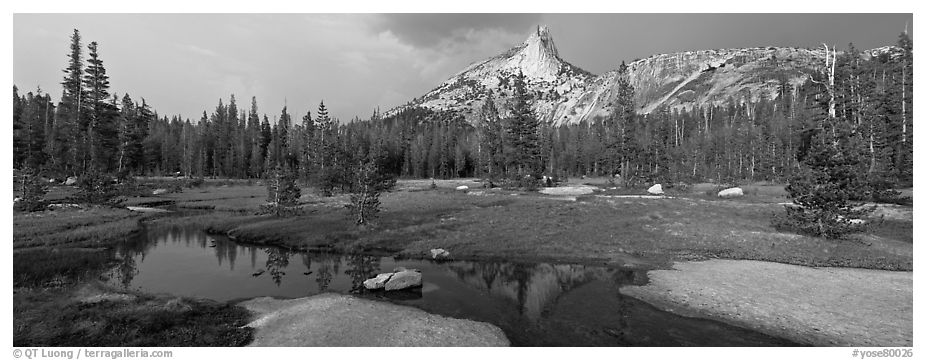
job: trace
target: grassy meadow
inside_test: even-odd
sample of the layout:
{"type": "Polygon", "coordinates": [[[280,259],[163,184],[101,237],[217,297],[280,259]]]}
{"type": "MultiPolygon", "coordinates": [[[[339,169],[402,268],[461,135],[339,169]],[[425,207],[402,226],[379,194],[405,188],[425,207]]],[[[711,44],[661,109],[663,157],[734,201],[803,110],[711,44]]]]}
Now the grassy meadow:
{"type": "MultiPolygon", "coordinates": [[[[603,178],[571,179],[567,186],[592,186],[594,193],[565,196],[498,189],[485,189],[474,179],[438,180],[400,180],[394,190],[381,195],[382,211],[371,226],[357,227],[347,216],[348,195],[320,196],[311,188],[303,188],[300,203],[304,214],[283,219],[255,213],[266,200],[267,189],[258,181],[208,180],[197,186],[179,187],[173,179],[139,179],[146,189],[124,199],[124,205],[160,207],[174,211],[175,216],[134,212],[123,208],[59,206],[53,210],[14,214],[14,346],[169,346],[242,345],[250,341],[250,329],[241,328],[250,315],[240,307],[210,301],[135,293],[110,287],[100,278],[118,262],[111,245],[133,237],[147,223],[194,223],[238,241],[312,251],[357,252],[415,258],[429,258],[431,248],[447,249],[453,259],[558,262],[599,264],[618,267],[669,268],[674,261],[710,259],[750,259],[811,266],[849,267],[912,271],[912,206],[881,204],[868,220],[870,231],[842,240],[831,240],[775,231],[771,224],[772,217],[783,212],[783,203],[789,202],[782,185],[754,184],[744,186],[745,197],[725,200],[716,196],[717,185],[705,184],[668,188],[664,198],[638,197],[647,191],[618,189],[603,178]],[[172,188],[171,192],[153,195],[157,188],[172,188]],[[464,184],[469,190],[455,190],[464,184]]],[[[73,187],[56,186],[48,194],[49,201],[66,205],[73,187]]]]}

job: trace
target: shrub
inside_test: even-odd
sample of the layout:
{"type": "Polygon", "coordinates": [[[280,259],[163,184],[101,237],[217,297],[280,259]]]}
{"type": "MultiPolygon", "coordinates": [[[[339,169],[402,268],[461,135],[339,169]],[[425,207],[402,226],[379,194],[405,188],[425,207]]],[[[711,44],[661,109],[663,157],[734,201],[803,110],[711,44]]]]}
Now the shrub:
{"type": "Polygon", "coordinates": [[[292,216],[300,214],[301,210],[298,206],[298,201],[301,196],[301,189],[297,186],[295,173],[286,168],[278,166],[275,170],[269,173],[266,183],[268,193],[267,204],[260,206],[260,214],[271,214],[278,217],[292,216]]]}
{"type": "Polygon", "coordinates": [[[893,184],[888,181],[884,175],[876,173],[871,175],[869,178],[869,194],[872,201],[880,203],[888,203],[900,205],[907,205],[912,204],[912,198],[908,196],[901,196],[901,193],[892,189],[893,184]]]}
{"type": "Polygon", "coordinates": [[[123,201],[118,198],[120,191],[114,184],[114,178],[102,172],[95,169],[91,169],[79,177],[77,184],[79,190],[75,197],[78,202],[90,204],[117,206],[123,201]]]}
{"type": "Polygon", "coordinates": [[[503,188],[509,189],[513,189],[525,191],[537,191],[542,184],[541,180],[531,175],[521,176],[515,174],[508,178],[503,184],[503,188]]]}
{"type": "Polygon", "coordinates": [[[19,211],[33,212],[46,209],[47,203],[44,198],[48,190],[47,184],[36,170],[27,168],[21,171],[17,183],[17,189],[20,193],[19,200],[14,205],[14,210],[19,211]]]}
{"type": "Polygon", "coordinates": [[[187,187],[190,188],[199,187],[203,185],[205,181],[203,177],[198,177],[196,178],[190,179],[187,183],[187,187]]]}

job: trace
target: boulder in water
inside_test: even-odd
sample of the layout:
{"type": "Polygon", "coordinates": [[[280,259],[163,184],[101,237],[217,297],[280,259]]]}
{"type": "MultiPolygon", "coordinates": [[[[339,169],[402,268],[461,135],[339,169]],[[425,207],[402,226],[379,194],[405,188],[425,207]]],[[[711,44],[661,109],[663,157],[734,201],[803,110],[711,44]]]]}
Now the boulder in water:
{"type": "Polygon", "coordinates": [[[410,270],[406,270],[393,273],[386,283],[384,287],[386,291],[400,290],[422,286],[422,277],[420,272],[410,270]]]}
{"type": "Polygon", "coordinates": [[[382,273],[373,278],[365,280],[363,283],[364,288],[371,290],[383,289],[386,283],[393,275],[393,273],[382,273]]]}

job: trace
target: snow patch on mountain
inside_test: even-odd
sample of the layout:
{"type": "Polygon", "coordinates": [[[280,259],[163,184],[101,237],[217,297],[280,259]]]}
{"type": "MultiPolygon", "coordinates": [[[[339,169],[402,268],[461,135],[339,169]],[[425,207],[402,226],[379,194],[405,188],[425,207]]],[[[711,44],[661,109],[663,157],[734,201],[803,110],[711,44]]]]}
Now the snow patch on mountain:
{"type": "MultiPolygon", "coordinates": [[[[387,116],[408,107],[422,107],[437,111],[451,111],[459,113],[472,123],[478,121],[479,110],[491,95],[502,116],[506,116],[510,109],[514,79],[519,72],[525,74],[527,91],[533,111],[541,120],[556,125],[571,124],[608,117],[613,112],[617,99],[618,72],[614,70],[596,76],[561,59],[550,31],[546,26],[538,26],[523,43],[497,56],[473,63],[424,95],[388,112],[387,116]]],[[[774,99],[779,95],[781,84],[786,81],[794,88],[805,81],[811,72],[823,65],[823,50],[780,47],[702,50],[655,55],[628,63],[628,79],[635,90],[635,102],[638,113],[647,114],[662,106],[677,110],[739,102],[756,102],[763,98],[774,99]]],[[[892,46],[865,51],[863,57],[893,52],[892,46]]]]}

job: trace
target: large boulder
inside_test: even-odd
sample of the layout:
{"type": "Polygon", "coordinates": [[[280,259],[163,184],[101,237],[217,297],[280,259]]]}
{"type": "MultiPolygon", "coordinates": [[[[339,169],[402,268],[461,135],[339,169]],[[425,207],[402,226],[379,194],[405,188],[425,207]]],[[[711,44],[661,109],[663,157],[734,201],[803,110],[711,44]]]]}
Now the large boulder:
{"type": "Polygon", "coordinates": [[[384,287],[386,291],[400,290],[410,288],[422,286],[422,278],[421,273],[413,270],[405,270],[396,272],[389,278],[384,287]]]}
{"type": "Polygon", "coordinates": [[[72,176],[73,177],[68,177],[65,182],[65,185],[68,186],[72,186],[76,184],[77,182],[77,178],[72,176]]]}
{"type": "Polygon", "coordinates": [[[444,259],[449,257],[450,253],[446,250],[439,248],[437,249],[431,249],[430,252],[432,256],[433,259],[444,259]]]}
{"type": "Polygon", "coordinates": [[[655,195],[660,195],[664,194],[661,184],[656,184],[652,186],[646,191],[650,194],[655,195]]]}
{"type": "Polygon", "coordinates": [[[373,278],[367,280],[363,282],[363,285],[366,289],[371,290],[383,289],[386,283],[393,275],[393,273],[382,273],[373,278]]]}
{"type": "Polygon", "coordinates": [[[462,186],[457,186],[456,189],[458,191],[466,191],[470,188],[469,187],[465,185],[460,185],[462,186]]]}
{"type": "Polygon", "coordinates": [[[735,187],[731,188],[725,189],[719,192],[718,191],[718,196],[721,197],[725,198],[732,197],[742,197],[744,194],[742,189],[738,187],[735,187]]]}

